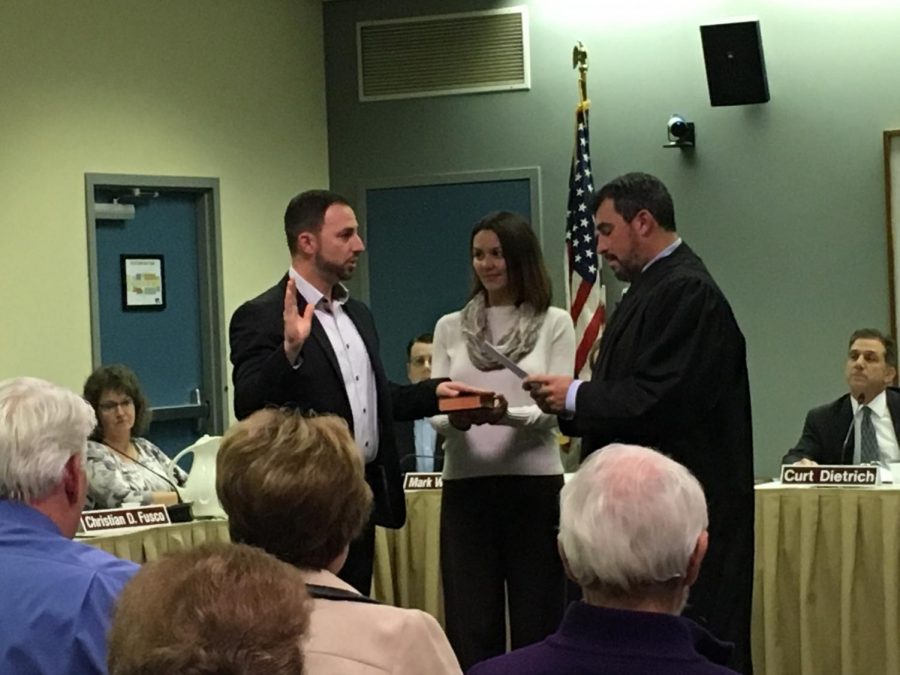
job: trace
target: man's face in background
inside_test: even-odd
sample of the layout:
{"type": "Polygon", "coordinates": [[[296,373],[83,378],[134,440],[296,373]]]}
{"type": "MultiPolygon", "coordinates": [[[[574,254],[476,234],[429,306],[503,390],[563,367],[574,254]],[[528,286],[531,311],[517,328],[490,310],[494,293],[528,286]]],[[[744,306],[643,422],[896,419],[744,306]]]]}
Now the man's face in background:
{"type": "Polygon", "coordinates": [[[409,381],[414,384],[418,383],[431,377],[432,349],[432,344],[423,342],[414,342],[411,348],[407,365],[407,372],[409,381]]]}

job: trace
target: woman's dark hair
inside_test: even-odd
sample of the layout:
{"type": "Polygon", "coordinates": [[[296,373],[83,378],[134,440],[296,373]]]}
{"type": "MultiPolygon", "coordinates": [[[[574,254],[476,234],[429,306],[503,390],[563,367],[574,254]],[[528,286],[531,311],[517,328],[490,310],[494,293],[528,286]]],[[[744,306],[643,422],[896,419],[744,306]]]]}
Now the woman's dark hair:
{"type": "MultiPolygon", "coordinates": [[[[470,255],[475,237],[480,231],[489,230],[495,233],[499,239],[505,261],[509,286],[516,306],[524,302],[530,304],[538,314],[545,312],[550,304],[552,291],[550,281],[544,263],[540,245],[530,225],[521,215],[506,211],[499,211],[487,215],[474,226],[470,239],[470,255]]],[[[473,281],[471,297],[486,291],[473,269],[473,281]]]]}
{"type": "Polygon", "coordinates": [[[137,377],[133,371],[121,364],[115,364],[99,367],[87,379],[83,388],[83,396],[94,409],[98,420],[97,426],[91,434],[90,440],[102,441],[99,405],[102,394],[106,391],[120,392],[131,398],[134,404],[135,414],[135,421],[132,430],[132,437],[139,436],[144,433],[149,426],[151,415],[148,402],[141,389],[137,377]]]}

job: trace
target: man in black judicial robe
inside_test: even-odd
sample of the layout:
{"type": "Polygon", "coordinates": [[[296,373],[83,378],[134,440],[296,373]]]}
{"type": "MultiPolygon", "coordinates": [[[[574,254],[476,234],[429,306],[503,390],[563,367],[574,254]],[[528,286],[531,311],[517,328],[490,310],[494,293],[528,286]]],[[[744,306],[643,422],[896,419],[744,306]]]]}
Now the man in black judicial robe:
{"type": "Polygon", "coordinates": [[[708,500],[710,549],[698,581],[691,591],[685,615],[704,623],[717,637],[735,642],[735,656],[731,666],[743,672],[752,672],[749,643],[753,558],[753,462],[751,413],[745,342],[730,306],[703,263],[676,234],[673,203],[665,186],[653,176],[638,173],[621,176],[594,193],[591,206],[597,231],[597,249],[618,278],[632,283],[604,331],[590,382],[580,382],[567,377],[538,375],[527,379],[525,384],[544,411],[559,413],[562,433],[582,437],[583,456],[616,441],[654,447],[689,468],[703,485],[708,500]]]}

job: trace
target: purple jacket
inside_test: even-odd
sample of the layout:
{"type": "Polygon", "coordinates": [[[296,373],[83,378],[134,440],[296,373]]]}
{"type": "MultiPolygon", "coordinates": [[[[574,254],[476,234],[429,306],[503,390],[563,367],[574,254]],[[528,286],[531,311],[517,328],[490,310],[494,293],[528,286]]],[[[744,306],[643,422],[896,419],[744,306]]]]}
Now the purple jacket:
{"type": "Polygon", "coordinates": [[[558,630],[543,641],[475,665],[468,671],[468,675],[656,675],[666,674],[691,675],[727,675],[735,672],[723,666],[731,655],[731,646],[718,640],[690,619],[666,614],[609,609],[577,602],[570,605],[558,630]]]}

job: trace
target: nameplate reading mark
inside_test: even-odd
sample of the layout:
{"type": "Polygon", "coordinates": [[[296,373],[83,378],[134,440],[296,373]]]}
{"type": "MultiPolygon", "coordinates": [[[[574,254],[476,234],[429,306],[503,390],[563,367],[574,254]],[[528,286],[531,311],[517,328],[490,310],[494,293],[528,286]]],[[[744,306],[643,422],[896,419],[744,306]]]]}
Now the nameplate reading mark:
{"type": "Polygon", "coordinates": [[[442,489],[442,475],[439,473],[420,473],[413,472],[405,474],[403,490],[437,490],[442,489]]]}
{"type": "Polygon", "coordinates": [[[159,504],[136,507],[85,511],[80,518],[82,532],[92,532],[130,527],[144,527],[161,525],[170,523],[169,515],[164,505],[159,504]]]}
{"type": "Polygon", "coordinates": [[[781,469],[781,483],[787,485],[828,485],[851,486],[868,486],[880,484],[879,469],[875,466],[856,466],[834,465],[800,466],[784,465],[781,469]]]}

